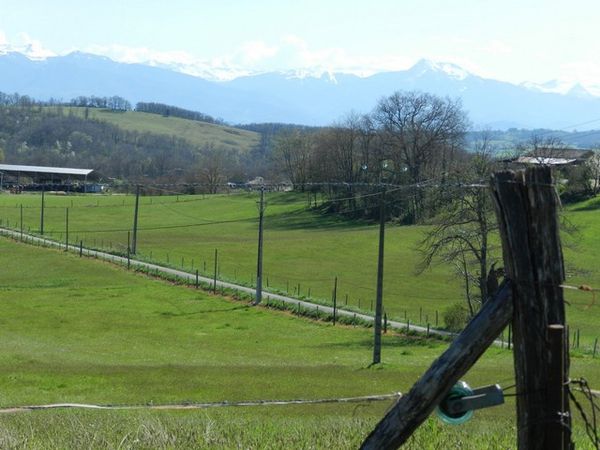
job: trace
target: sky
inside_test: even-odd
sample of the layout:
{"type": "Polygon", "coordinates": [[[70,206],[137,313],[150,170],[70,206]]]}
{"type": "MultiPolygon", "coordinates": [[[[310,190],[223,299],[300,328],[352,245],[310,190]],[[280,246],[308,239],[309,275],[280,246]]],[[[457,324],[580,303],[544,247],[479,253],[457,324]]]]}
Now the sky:
{"type": "Polygon", "coordinates": [[[123,62],[153,61],[158,64],[175,64],[188,73],[201,75],[208,70],[219,77],[270,70],[325,70],[366,75],[378,72],[407,69],[421,58],[454,63],[478,75],[516,83],[528,81],[539,83],[554,79],[600,86],[600,35],[598,28],[600,0],[381,0],[360,1],[352,0],[210,0],[0,0],[0,50],[28,48],[30,54],[40,57],[65,54],[75,50],[104,55],[123,62]]]}

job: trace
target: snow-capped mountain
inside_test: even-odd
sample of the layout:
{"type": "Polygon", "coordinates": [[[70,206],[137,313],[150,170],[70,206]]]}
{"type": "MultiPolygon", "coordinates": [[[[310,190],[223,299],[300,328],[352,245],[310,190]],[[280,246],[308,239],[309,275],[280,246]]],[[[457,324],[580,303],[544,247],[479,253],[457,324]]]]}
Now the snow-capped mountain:
{"type": "Polygon", "coordinates": [[[416,90],[460,99],[474,125],[496,128],[519,127],[534,128],[538,127],[563,128],[598,118],[600,111],[600,88],[554,82],[538,85],[530,83],[518,85],[480,77],[454,64],[421,60],[407,70],[362,76],[346,73],[334,73],[321,68],[285,72],[249,73],[240,69],[206,67],[202,68],[193,62],[172,67],[168,62],[154,62],[146,64],[131,64],[116,62],[106,57],[77,52],[62,56],[44,56],[32,46],[20,53],[0,48],[0,91],[26,94],[39,99],[57,98],[67,100],[81,95],[122,96],[134,104],[139,101],[155,101],[195,110],[236,123],[261,122],[290,122],[309,125],[328,125],[351,111],[370,112],[380,98],[402,90],[416,90]]]}

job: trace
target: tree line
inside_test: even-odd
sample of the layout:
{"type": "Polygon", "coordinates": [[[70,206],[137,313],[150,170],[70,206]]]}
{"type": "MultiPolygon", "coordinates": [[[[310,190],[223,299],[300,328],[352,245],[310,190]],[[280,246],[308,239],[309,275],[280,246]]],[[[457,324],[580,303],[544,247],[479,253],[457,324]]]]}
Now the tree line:
{"type": "Polygon", "coordinates": [[[207,114],[161,103],[149,102],[137,102],[135,108],[136,111],[161,115],[165,117],[177,117],[191,120],[223,125],[224,121],[221,119],[217,119],[207,114]]]}

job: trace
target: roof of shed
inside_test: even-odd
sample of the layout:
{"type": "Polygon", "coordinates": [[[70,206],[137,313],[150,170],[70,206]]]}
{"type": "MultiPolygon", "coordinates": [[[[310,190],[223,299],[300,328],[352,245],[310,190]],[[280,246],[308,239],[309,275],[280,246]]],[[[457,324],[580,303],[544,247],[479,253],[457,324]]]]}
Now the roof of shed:
{"type": "Polygon", "coordinates": [[[62,168],[58,167],[33,166],[21,165],[16,165],[0,164],[0,171],[7,172],[34,173],[61,174],[59,175],[73,175],[86,176],[93,172],[93,169],[62,168]]]}

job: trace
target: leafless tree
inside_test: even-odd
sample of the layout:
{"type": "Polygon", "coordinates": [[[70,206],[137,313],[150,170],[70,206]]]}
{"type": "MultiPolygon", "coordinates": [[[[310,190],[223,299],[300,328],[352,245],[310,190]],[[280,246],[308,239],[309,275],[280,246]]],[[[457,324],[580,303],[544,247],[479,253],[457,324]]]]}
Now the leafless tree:
{"type": "MultiPolygon", "coordinates": [[[[409,92],[397,92],[390,96],[380,100],[372,115],[382,141],[385,154],[392,164],[393,182],[413,184],[418,183],[449,171],[453,153],[462,147],[467,127],[468,121],[459,101],[442,98],[426,93],[409,92]]],[[[422,191],[416,191],[411,204],[415,221],[422,217],[424,197],[422,191]]]]}
{"type": "Polygon", "coordinates": [[[593,155],[585,162],[585,167],[586,177],[589,181],[590,188],[593,196],[597,195],[600,191],[600,151],[596,150],[593,155]]]}
{"type": "Polygon", "coordinates": [[[475,151],[469,159],[464,169],[458,173],[450,174],[450,180],[474,182],[461,185],[452,183],[440,192],[446,206],[435,219],[431,229],[426,234],[421,246],[423,257],[420,270],[423,271],[436,261],[453,265],[458,276],[463,280],[466,298],[470,313],[474,314],[478,309],[478,305],[485,301],[490,293],[488,278],[496,275],[494,265],[493,247],[490,238],[498,230],[488,189],[483,187],[492,171],[493,165],[493,158],[488,134],[484,133],[481,141],[477,143],[475,151]]]}
{"type": "Polygon", "coordinates": [[[312,134],[298,130],[293,130],[282,133],[277,140],[274,151],[274,155],[279,164],[294,185],[304,191],[307,183],[310,178],[311,168],[313,164],[314,148],[312,134]]]}

